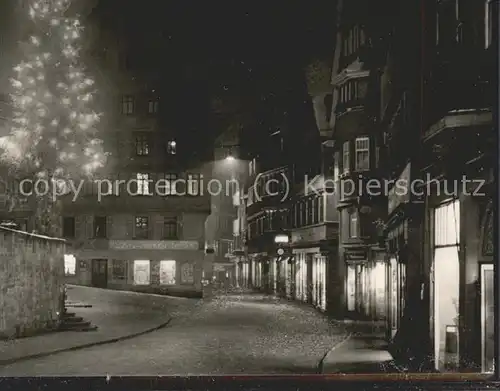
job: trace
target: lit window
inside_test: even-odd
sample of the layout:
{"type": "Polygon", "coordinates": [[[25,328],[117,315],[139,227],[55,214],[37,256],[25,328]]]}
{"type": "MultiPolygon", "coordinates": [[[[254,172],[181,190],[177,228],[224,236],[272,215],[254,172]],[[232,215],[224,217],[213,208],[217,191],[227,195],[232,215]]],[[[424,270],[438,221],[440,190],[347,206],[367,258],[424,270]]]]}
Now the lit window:
{"type": "Polygon", "coordinates": [[[159,101],[157,100],[150,100],[148,103],[148,110],[149,114],[154,114],[158,112],[159,106],[159,101]]]}
{"type": "Polygon", "coordinates": [[[150,194],[149,189],[149,175],[144,173],[137,173],[136,177],[137,183],[137,194],[142,195],[148,195],[150,194]]]}
{"type": "Polygon", "coordinates": [[[350,170],[350,158],[349,143],[348,141],[343,143],[343,173],[348,173],[350,170]]]}
{"type": "Polygon", "coordinates": [[[175,195],[176,193],[176,188],[177,174],[176,174],[169,173],[165,175],[166,184],[165,182],[165,194],[168,195],[175,195]]]}
{"type": "Polygon", "coordinates": [[[357,238],[359,229],[358,222],[358,217],[357,212],[354,211],[349,214],[349,236],[352,238],[357,238]]]}
{"type": "Polygon", "coordinates": [[[134,237],[137,239],[148,239],[149,235],[149,218],[146,216],[139,216],[135,218],[135,226],[134,237]]]}
{"type": "Polygon", "coordinates": [[[167,143],[167,153],[171,155],[175,155],[176,153],[176,141],[172,140],[167,143]]]}
{"type": "Polygon", "coordinates": [[[148,260],[135,260],[134,263],[134,284],[137,285],[149,285],[150,283],[150,261],[148,260]]]}
{"type": "Polygon", "coordinates": [[[163,285],[175,285],[176,279],[176,261],[174,260],[164,260],[160,261],[160,284],[163,285]]]}
{"type": "Polygon", "coordinates": [[[136,155],[139,156],[146,156],[150,154],[149,143],[149,138],[147,134],[138,134],[135,139],[136,155]]]}
{"type": "Polygon", "coordinates": [[[74,276],[76,273],[76,259],[74,255],[70,254],[66,254],[65,253],[64,258],[65,276],[74,276]]]}
{"type": "Polygon", "coordinates": [[[129,115],[134,113],[134,98],[131,96],[124,96],[122,99],[122,114],[129,115]]]}
{"type": "Polygon", "coordinates": [[[356,138],[355,151],[355,167],[356,171],[364,171],[369,170],[370,165],[369,158],[369,138],[367,137],[356,138]]]}

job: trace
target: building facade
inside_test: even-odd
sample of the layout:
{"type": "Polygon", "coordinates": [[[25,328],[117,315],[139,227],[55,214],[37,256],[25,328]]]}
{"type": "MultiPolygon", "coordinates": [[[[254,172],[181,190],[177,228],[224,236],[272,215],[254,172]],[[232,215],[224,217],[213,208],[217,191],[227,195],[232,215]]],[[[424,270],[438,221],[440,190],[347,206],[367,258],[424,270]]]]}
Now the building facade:
{"type": "Polygon", "coordinates": [[[426,182],[433,184],[425,198],[423,265],[425,280],[428,281],[429,335],[432,349],[433,365],[438,371],[460,371],[494,372],[495,319],[493,311],[494,292],[493,235],[493,220],[496,213],[492,205],[496,190],[495,171],[497,164],[497,137],[493,119],[496,101],[494,86],[497,77],[494,72],[496,51],[498,47],[498,1],[469,2],[457,0],[453,1],[425,1],[426,28],[425,46],[431,54],[424,57],[423,119],[421,137],[423,157],[419,168],[426,182]]]}
{"type": "Polygon", "coordinates": [[[205,221],[210,211],[210,198],[204,187],[210,176],[209,163],[192,162],[188,169],[179,159],[178,148],[173,133],[160,121],[161,101],[156,89],[157,81],[138,77],[131,69],[126,69],[123,63],[123,50],[103,28],[94,25],[89,34],[89,49],[96,60],[95,68],[108,69],[106,75],[97,73],[97,81],[101,87],[98,101],[106,114],[100,124],[105,148],[110,154],[106,168],[95,181],[85,183],[77,198],[65,197],[63,213],[61,218],[62,236],[68,240],[67,269],[67,282],[109,288],[158,292],[176,295],[200,296],[203,292],[201,284],[205,254],[205,221]]]}
{"type": "Polygon", "coordinates": [[[338,7],[337,43],[334,57],[331,83],[333,88],[333,111],[330,125],[334,142],[335,161],[338,166],[337,206],[340,224],[339,251],[340,273],[343,277],[345,299],[343,304],[345,316],[356,319],[384,319],[386,315],[385,268],[385,248],[380,243],[377,221],[385,219],[386,207],[386,199],[383,191],[373,187],[373,183],[381,183],[382,173],[379,168],[379,153],[381,141],[370,112],[366,110],[366,103],[370,97],[368,87],[372,75],[363,55],[370,42],[366,22],[373,17],[367,10],[365,2],[339,0],[338,7]]]}
{"type": "Polygon", "coordinates": [[[366,24],[370,44],[362,55],[371,75],[365,109],[374,119],[376,132],[381,140],[378,164],[387,184],[387,216],[377,223],[384,233],[386,250],[385,265],[387,336],[395,351],[408,351],[408,356],[415,356],[423,369],[444,372],[478,372],[489,373],[494,371],[495,319],[493,308],[494,297],[493,230],[495,211],[493,207],[496,147],[496,137],[493,124],[494,112],[494,50],[498,34],[498,4],[489,1],[471,2],[457,0],[443,1],[430,0],[423,2],[385,2],[377,12],[386,16],[366,24]]]}
{"type": "Polygon", "coordinates": [[[212,277],[208,277],[216,286],[229,287],[237,286],[243,271],[241,260],[242,254],[242,244],[237,241],[240,235],[240,222],[238,213],[241,193],[240,188],[245,181],[247,164],[242,158],[238,131],[235,127],[230,127],[215,140],[214,147],[214,158],[210,190],[211,204],[211,213],[206,223],[206,238],[207,266],[212,277]]]}

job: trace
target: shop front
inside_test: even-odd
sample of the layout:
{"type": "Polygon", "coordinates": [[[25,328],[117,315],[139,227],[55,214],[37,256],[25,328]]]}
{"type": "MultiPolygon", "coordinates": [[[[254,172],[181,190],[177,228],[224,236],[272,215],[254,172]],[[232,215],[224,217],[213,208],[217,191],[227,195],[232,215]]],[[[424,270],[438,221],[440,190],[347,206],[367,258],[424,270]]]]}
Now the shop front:
{"type": "Polygon", "coordinates": [[[370,278],[368,253],[366,249],[349,249],[344,253],[346,269],[346,303],[347,317],[355,319],[365,318],[368,316],[370,307],[369,302],[370,292],[368,283],[370,278]]]}
{"type": "Polygon", "coordinates": [[[322,311],[326,311],[326,292],[327,270],[327,265],[326,256],[319,254],[314,254],[312,261],[312,301],[313,305],[322,311]]]}
{"type": "Polygon", "coordinates": [[[434,347],[434,360],[436,371],[457,371],[459,367],[459,349],[460,327],[459,320],[460,298],[460,205],[458,198],[441,204],[433,208],[433,239],[431,251],[432,257],[431,269],[432,281],[432,300],[431,305],[433,317],[432,323],[434,347]]]}
{"type": "Polygon", "coordinates": [[[370,279],[369,283],[371,288],[370,290],[371,294],[370,300],[371,314],[371,318],[376,321],[387,321],[387,265],[385,252],[372,250],[372,261],[370,264],[370,279]]]}
{"type": "Polygon", "coordinates": [[[481,248],[480,252],[481,258],[479,263],[480,273],[480,297],[481,319],[481,372],[486,373],[494,373],[495,369],[495,302],[494,298],[495,294],[495,280],[494,275],[495,271],[494,254],[494,215],[493,202],[489,201],[482,221],[481,248]]]}
{"type": "Polygon", "coordinates": [[[294,299],[304,302],[308,302],[309,297],[308,296],[308,260],[310,259],[310,255],[308,254],[307,250],[299,249],[293,249],[293,252],[295,260],[295,295],[294,299]]]}
{"type": "Polygon", "coordinates": [[[386,294],[387,300],[387,307],[388,339],[390,340],[394,338],[400,327],[405,307],[406,290],[407,264],[406,253],[408,233],[408,229],[407,220],[394,227],[388,232],[387,243],[387,272],[386,276],[387,284],[387,290],[386,294]]]}
{"type": "MultiPolygon", "coordinates": [[[[78,284],[104,288],[156,293],[180,296],[198,297],[202,295],[202,287],[201,282],[203,269],[204,251],[199,249],[198,241],[165,241],[115,240],[109,240],[105,249],[82,248],[75,250],[73,255],[76,260],[76,272],[72,282],[78,284]]],[[[73,259],[69,255],[66,259],[73,259]]]]}

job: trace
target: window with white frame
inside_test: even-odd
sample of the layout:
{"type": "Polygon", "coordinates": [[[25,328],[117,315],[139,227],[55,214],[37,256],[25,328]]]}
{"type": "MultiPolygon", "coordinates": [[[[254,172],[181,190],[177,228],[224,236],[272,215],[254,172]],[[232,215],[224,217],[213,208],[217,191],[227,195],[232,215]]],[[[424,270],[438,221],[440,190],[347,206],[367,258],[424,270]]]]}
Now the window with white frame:
{"type": "Polygon", "coordinates": [[[493,34],[494,7],[494,0],[485,0],[485,49],[489,48],[492,42],[493,34]]]}
{"type": "Polygon", "coordinates": [[[142,195],[148,195],[150,194],[149,189],[149,183],[150,179],[149,178],[149,174],[143,173],[138,173],[136,174],[137,186],[137,194],[142,195]]]}
{"type": "Polygon", "coordinates": [[[148,103],[148,110],[149,114],[155,114],[158,112],[159,106],[159,101],[156,99],[150,99],[148,103]]]}
{"type": "Polygon", "coordinates": [[[190,174],[188,175],[187,188],[187,193],[194,196],[199,194],[200,184],[200,176],[197,174],[190,174]]]}
{"type": "Polygon", "coordinates": [[[359,235],[359,228],[358,215],[357,211],[351,211],[349,214],[349,236],[352,238],[357,238],[359,235]]]}
{"type": "Polygon", "coordinates": [[[166,174],[165,175],[165,194],[168,195],[175,195],[176,193],[176,182],[178,178],[176,173],[168,173],[166,174]]]}
{"type": "Polygon", "coordinates": [[[343,168],[342,166],[343,172],[344,174],[349,172],[350,170],[350,158],[349,141],[347,141],[343,143],[343,168]]]}
{"type": "Polygon", "coordinates": [[[355,167],[356,171],[364,171],[369,170],[370,166],[369,157],[370,159],[369,152],[369,141],[370,141],[368,137],[360,137],[355,139],[355,167]]]}
{"type": "Polygon", "coordinates": [[[134,97],[129,95],[122,97],[122,114],[129,115],[133,114],[134,112],[134,97]]]}
{"type": "Polygon", "coordinates": [[[139,156],[145,156],[149,155],[150,151],[149,134],[145,133],[139,133],[141,134],[136,134],[135,141],[136,155],[139,156]]]}

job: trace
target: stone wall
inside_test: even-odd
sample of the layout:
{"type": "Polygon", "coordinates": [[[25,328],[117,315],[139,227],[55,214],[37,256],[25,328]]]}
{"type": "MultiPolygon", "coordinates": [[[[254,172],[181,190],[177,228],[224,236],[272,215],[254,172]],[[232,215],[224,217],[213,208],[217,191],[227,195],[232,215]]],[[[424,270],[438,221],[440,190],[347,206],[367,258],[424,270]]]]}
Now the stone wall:
{"type": "Polygon", "coordinates": [[[62,310],[64,285],[64,263],[65,241],[61,240],[0,227],[0,338],[10,338],[31,335],[44,330],[57,327],[59,319],[59,314],[62,310]]]}

